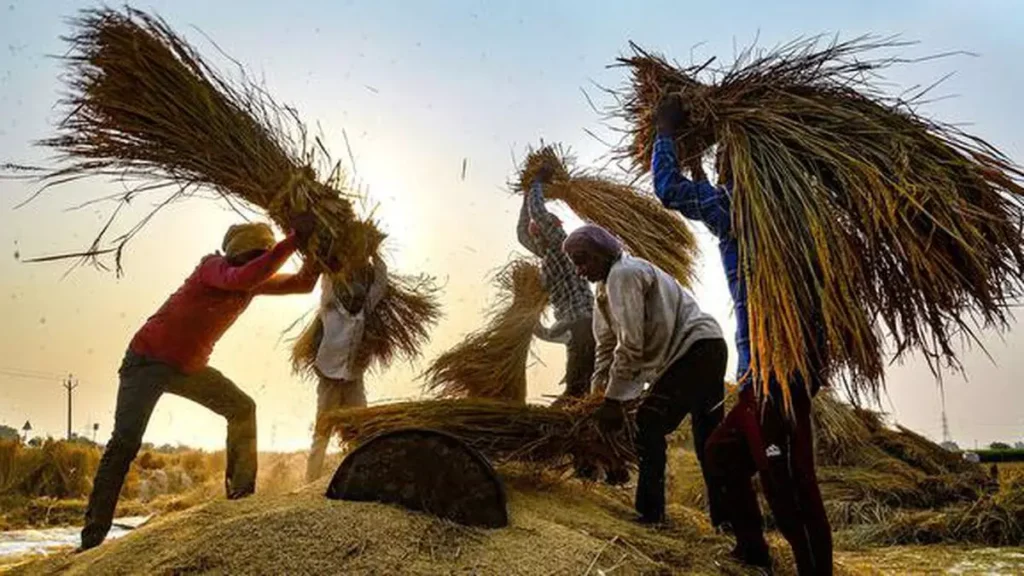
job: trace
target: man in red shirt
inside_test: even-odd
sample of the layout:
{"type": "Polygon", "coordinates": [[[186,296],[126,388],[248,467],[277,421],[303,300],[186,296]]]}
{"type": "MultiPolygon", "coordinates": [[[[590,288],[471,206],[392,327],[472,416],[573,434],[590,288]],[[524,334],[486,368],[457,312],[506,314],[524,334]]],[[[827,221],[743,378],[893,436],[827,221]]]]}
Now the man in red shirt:
{"type": "Polygon", "coordinates": [[[308,259],[298,274],[278,275],[277,271],[297,249],[297,237],[307,237],[312,227],[312,218],[298,218],[295,230],[283,241],[276,243],[271,228],[265,224],[244,224],[232,226],[226,234],[222,246],[224,254],[207,255],[184,283],[145,324],[132,339],[119,372],[120,378],[113,431],[98,468],[86,513],[86,521],[81,536],[81,549],[89,549],[102,543],[111,526],[118,498],[126,475],[139,450],[148,421],[160,396],[167,392],[190,399],[225,417],[228,423],[225,490],[229,499],[240,498],[254,493],[257,464],[255,402],[221,373],[206,365],[214,345],[247,307],[254,296],[308,293],[313,290],[318,275],[308,259]]]}

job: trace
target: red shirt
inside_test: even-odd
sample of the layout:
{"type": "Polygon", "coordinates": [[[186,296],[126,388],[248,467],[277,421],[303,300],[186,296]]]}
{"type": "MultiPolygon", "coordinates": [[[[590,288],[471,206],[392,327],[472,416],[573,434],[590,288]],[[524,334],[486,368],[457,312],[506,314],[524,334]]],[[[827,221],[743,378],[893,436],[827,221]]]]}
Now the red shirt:
{"type": "Polygon", "coordinates": [[[170,365],[185,373],[195,373],[205,368],[215,344],[247,307],[255,295],[269,293],[287,293],[301,291],[306,286],[297,286],[294,282],[286,286],[272,280],[276,271],[282,266],[296,249],[295,236],[290,236],[259,257],[241,266],[232,266],[222,255],[210,255],[204,258],[185,282],[144,325],[135,335],[129,346],[132,352],[170,365]]]}

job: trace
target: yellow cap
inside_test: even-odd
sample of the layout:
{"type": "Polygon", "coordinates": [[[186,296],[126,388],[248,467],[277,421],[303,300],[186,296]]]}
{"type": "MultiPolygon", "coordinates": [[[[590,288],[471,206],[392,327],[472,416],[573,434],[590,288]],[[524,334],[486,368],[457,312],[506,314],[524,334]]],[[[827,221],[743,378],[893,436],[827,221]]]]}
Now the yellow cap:
{"type": "Polygon", "coordinates": [[[227,257],[232,257],[256,250],[268,250],[274,246],[275,240],[273,232],[269,225],[262,223],[233,224],[225,234],[222,247],[227,257]]]}

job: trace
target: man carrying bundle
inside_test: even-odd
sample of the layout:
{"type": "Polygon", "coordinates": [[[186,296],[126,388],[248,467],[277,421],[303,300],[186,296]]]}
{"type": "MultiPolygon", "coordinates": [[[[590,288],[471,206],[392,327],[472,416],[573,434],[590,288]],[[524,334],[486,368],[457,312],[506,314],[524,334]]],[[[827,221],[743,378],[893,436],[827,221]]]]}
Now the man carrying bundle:
{"type": "Polygon", "coordinates": [[[546,209],[542,186],[549,183],[553,175],[552,167],[545,164],[540,169],[529,191],[525,191],[517,229],[519,241],[529,251],[542,259],[542,274],[544,286],[549,292],[556,322],[549,329],[539,324],[535,334],[543,340],[566,343],[567,357],[565,378],[566,390],[553,404],[559,405],[572,398],[580,398],[588,393],[594,366],[594,339],[592,331],[593,298],[587,282],[576,274],[573,264],[562,250],[562,244],[566,238],[560,220],[546,209]]]}
{"type": "Polygon", "coordinates": [[[654,144],[652,170],[655,192],[665,207],[678,210],[687,218],[703,222],[717,238],[733,301],[737,327],[739,401],[709,440],[706,447],[710,472],[726,486],[730,522],[738,543],[732,555],[744,563],[770,568],[771,558],[763,533],[763,521],[751,480],[754,473],[758,473],[777,526],[791,545],[800,575],[832,574],[832,551],[831,532],[816,479],[810,421],[811,398],[820,387],[820,359],[810,359],[812,379],[809,384],[797,373],[790,379],[791,403],[787,409],[779,382],[769,381],[769,394],[756,394],[750,367],[751,358],[745,281],[740,266],[739,244],[733,228],[730,167],[723,151],[719,150],[719,179],[725,186],[715,187],[706,180],[698,157],[690,168],[696,180],[689,180],[680,173],[674,138],[689,119],[678,96],[669,96],[660,103],[657,113],[658,135],[654,144]]]}
{"type": "Polygon", "coordinates": [[[372,267],[368,264],[357,270],[347,282],[335,283],[329,273],[321,276],[321,300],[319,312],[322,334],[314,364],[319,381],[317,391],[318,398],[313,442],[307,462],[306,481],[311,482],[320,477],[330,432],[321,428],[320,421],[325,414],[336,409],[352,407],[366,407],[366,400],[363,377],[367,362],[361,353],[367,319],[385,296],[388,283],[387,268],[382,259],[376,256],[372,267]]]}
{"type": "Polygon", "coordinates": [[[121,489],[130,465],[138,453],[148,421],[159,398],[166,392],[190,399],[225,417],[228,423],[225,489],[229,500],[244,497],[254,493],[257,467],[255,402],[232,382],[207,364],[214,345],[257,295],[280,295],[312,292],[316,281],[315,269],[308,258],[299,274],[283,275],[275,274],[312,231],[313,219],[305,216],[296,219],[295,230],[285,240],[276,243],[271,228],[265,224],[245,224],[230,226],[221,245],[225,253],[206,256],[184,283],[145,324],[132,339],[119,372],[120,377],[113,430],[97,470],[81,536],[81,549],[90,549],[101,544],[110,528],[121,489]]]}
{"type": "MultiPolygon", "coordinates": [[[[687,414],[691,414],[695,449],[703,472],[705,468],[704,442],[722,419],[727,346],[718,323],[706,314],[674,278],[645,260],[625,254],[616,238],[599,226],[586,225],[570,234],[563,247],[584,278],[597,283],[597,312],[594,316],[594,331],[597,341],[593,388],[604,391],[605,399],[595,415],[603,430],[613,432],[621,428],[625,418],[624,403],[642,396],[645,383],[652,383],[638,406],[636,447],[639,460],[639,474],[635,504],[641,523],[662,523],[665,518],[665,500],[666,436],[678,427],[687,414]]],[[[720,489],[712,477],[704,473],[712,519],[720,518],[724,512],[720,489]]]]}

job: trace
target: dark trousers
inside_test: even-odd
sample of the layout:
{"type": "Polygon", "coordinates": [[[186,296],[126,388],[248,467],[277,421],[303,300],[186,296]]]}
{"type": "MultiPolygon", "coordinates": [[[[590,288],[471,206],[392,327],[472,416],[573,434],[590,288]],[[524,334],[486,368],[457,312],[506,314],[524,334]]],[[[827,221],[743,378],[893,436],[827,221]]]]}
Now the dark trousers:
{"type": "Polygon", "coordinates": [[[122,486],[131,464],[139,451],[148,421],[160,396],[167,392],[190,399],[225,417],[228,422],[225,490],[229,498],[238,498],[254,493],[257,468],[256,419],[254,401],[233,383],[213,368],[207,368],[196,374],[186,375],[169,365],[128,352],[121,367],[113,431],[100,462],[88,503],[82,537],[82,548],[91,548],[101,543],[110,529],[122,486]]]}
{"type": "Polygon", "coordinates": [[[564,396],[575,398],[586,396],[590,390],[590,383],[595,364],[595,351],[596,347],[593,333],[592,318],[588,316],[575,321],[570,328],[571,338],[567,348],[567,357],[565,378],[566,387],[564,396]]]}
{"type": "Polygon", "coordinates": [[[792,382],[792,414],[787,416],[777,389],[773,389],[772,397],[757,401],[752,385],[742,391],[738,402],[707,443],[709,469],[725,486],[730,518],[737,540],[737,550],[742,557],[767,558],[768,547],[763,535],[763,519],[751,480],[754,473],[758,473],[777,526],[792,548],[800,576],[832,574],[832,546],[831,531],[816,478],[810,417],[811,397],[817,390],[816,384],[808,394],[800,378],[792,382]]]}
{"type": "Polygon", "coordinates": [[[675,362],[649,390],[638,408],[636,419],[637,427],[636,447],[639,460],[639,473],[635,505],[644,522],[661,522],[665,515],[665,472],[667,460],[667,436],[679,426],[687,414],[691,415],[694,446],[705,480],[711,517],[714,524],[720,523],[724,517],[723,489],[707,471],[705,463],[705,443],[722,419],[723,414],[724,378],[728,352],[724,339],[706,339],[695,342],[681,358],[675,362]]]}

